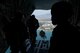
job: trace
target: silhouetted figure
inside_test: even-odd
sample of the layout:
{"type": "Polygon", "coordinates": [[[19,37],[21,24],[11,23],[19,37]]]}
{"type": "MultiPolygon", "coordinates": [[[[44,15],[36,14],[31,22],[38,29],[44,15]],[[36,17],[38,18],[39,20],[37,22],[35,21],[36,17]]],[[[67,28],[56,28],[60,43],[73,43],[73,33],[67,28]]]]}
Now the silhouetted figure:
{"type": "Polygon", "coordinates": [[[29,32],[31,43],[32,47],[36,46],[35,45],[37,33],[37,30],[39,26],[39,22],[38,21],[33,14],[28,21],[29,32]]]}
{"type": "Polygon", "coordinates": [[[19,53],[17,52],[21,51],[21,53],[26,53],[26,49],[24,41],[27,39],[27,31],[25,30],[26,28],[24,24],[23,24],[21,20],[22,20],[22,15],[24,15],[20,12],[16,12],[14,19],[7,25],[5,26],[3,30],[4,30],[6,38],[7,41],[9,46],[10,46],[11,52],[12,53],[19,53]]]}
{"type": "Polygon", "coordinates": [[[62,2],[58,2],[53,5],[51,9],[51,12],[52,18],[51,18],[53,25],[57,25],[56,28],[55,27],[52,33],[52,36],[50,42],[50,46],[49,53],[70,53],[68,52],[73,53],[73,52],[77,53],[78,52],[79,44],[78,46],[79,42],[79,31],[72,25],[68,22],[68,19],[71,18],[73,11],[71,4],[67,2],[61,1],[62,2]]]}
{"type": "Polygon", "coordinates": [[[42,29],[39,34],[44,40],[46,37],[46,35],[44,31],[42,29]]]}

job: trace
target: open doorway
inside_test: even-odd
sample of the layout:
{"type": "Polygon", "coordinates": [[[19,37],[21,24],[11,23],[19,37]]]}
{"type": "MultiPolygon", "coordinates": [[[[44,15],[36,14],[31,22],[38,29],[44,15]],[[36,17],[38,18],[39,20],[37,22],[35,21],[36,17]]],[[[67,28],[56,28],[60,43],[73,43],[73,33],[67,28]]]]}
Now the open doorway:
{"type": "Polygon", "coordinates": [[[34,14],[36,18],[37,20],[38,18],[39,24],[39,28],[37,30],[37,36],[36,40],[42,40],[42,37],[41,39],[39,32],[40,34],[41,29],[42,30],[44,31],[46,36],[46,40],[50,40],[50,39],[53,29],[56,27],[52,24],[51,19],[51,15],[50,11],[52,10],[36,10],[38,9],[34,10],[35,11],[31,14],[33,15],[34,14]]]}
{"type": "Polygon", "coordinates": [[[37,31],[36,44],[35,53],[39,53],[47,52],[49,48],[50,44],[50,37],[52,36],[52,32],[55,27],[52,23],[51,20],[51,15],[50,11],[52,10],[48,9],[50,10],[43,10],[35,9],[37,10],[33,10],[35,11],[31,14],[36,16],[34,17],[38,20],[39,24],[39,29],[38,27],[37,31]],[[42,34],[42,35],[41,36],[41,34],[42,34]],[[40,51],[41,51],[42,52],[40,52],[40,51]]]}

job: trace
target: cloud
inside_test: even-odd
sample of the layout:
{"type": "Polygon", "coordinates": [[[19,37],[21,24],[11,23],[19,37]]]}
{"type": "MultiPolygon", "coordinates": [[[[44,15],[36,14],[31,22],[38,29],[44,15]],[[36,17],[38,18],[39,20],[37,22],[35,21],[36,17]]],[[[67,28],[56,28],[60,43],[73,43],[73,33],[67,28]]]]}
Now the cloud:
{"type": "Polygon", "coordinates": [[[37,19],[40,19],[45,18],[43,19],[49,18],[50,20],[51,16],[51,15],[50,11],[52,10],[35,10],[33,13],[37,19]]]}

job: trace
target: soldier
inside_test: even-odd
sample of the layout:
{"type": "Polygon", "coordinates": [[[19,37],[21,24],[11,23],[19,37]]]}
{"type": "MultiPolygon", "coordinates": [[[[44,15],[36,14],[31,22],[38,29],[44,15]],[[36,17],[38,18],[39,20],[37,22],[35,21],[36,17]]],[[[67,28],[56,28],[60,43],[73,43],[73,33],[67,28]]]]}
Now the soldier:
{"type": "Polygon", "coordinates": [[[24,44],[25,39],[26,41],[27,35],[27,31],[25,30],[26,28],[24,24],[23,24],[21,20],[22,20],[22,18],[23,14],[20,12],[16,12],[16,13],[13,20],[7,25],[5,26],[3,30],[4,30],[7,41],[7,42],[10,47],[11,53],[19,53],[17,52],[21,51],[21,53],[26,53],[26,48],[24,44]]]}
{"type": "Polygon", "coordinates": [[[45,32],[42,30],[40,31],[40,35],[44,40],[46,37],[45,32]]]}
{"type": "Polygon", "coordinates": [[[32,15],[28,21],[27,25],[28,23],[30,37],[32,47],[36,46],[35,45],[37,33],[37,30],[39,26],[39,22],[38,21],[35,17],[35,15],[32,15]]]}
{"type": "Polygon", "coordinates": [[[72,53],[74,52],[78,53],[79,51],[77,47],[79,47],[79,43],[77,42],[79,42],[79,38],[78,38],[80,34],[78,30],[71,24],[68,22],[68,19],[72,17],[73,11],[72,5],[71,4],[67,2],[61,1],[62,2],[58,2],[53,5],[51,9],[51,11],[52,19],[51,17],[52,23],[53,25],[57,25],[56,28],[55,27],[52,33],[52,36],[50,42],[50,46],[49,53],[70,53],[68,52],[72,53]]]}

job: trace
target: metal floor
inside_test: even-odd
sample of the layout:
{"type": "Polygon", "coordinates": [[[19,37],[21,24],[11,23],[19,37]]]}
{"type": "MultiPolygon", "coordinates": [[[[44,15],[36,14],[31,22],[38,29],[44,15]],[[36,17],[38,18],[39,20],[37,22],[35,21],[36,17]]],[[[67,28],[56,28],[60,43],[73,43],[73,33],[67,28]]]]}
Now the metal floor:
{"type": "MultiPolygon", "coordinates": [[[[50,39],[52,32],[46,31],[46,37],[48,38],[45,39],[41,38],[39,34],[39,30],[37,33],[36,41],[35,45],[36,44],[35,48],[33,49],[35,50],[30,49],[31,45],[29,39],[26,40],[26,49],[27,53],[43,53],[47,53],[50,45],[50,39]],[[30,51],[32,50],[32,52],[30,51]]],[[[10,53],[11,49],[10,51],[10,46],[5,53],[10,53]]]]}
{"type": "MultiPolygon", "coordinates": [[[[27,39],[26,47],[27,45],[26,51],[29,53],[47,53],[49,48],[50,43],[49,40],[37,40],[35,44],[36,44],[36,45],[33,51],[32,50],[31,48],[30,50],[31,45],[29,41],[27,39]]],[[[10,47],[9,47],[5,53],[10,53],[11,52],[10,47]]]]}
{"type": "MultiPolygon", "coordinates": [[[[38,40],[37,39],[35,48],[33,52],[34,53],[47,53],[50,45],[50,41],[48,40],[38,40]]],[[[30,47],[29,46],[27,51],[30,51],[30,47]]],[[[27,52],[30,53],[32,52],[27,52]]],[[[29,45],[29,44],[28,43],[28,45],[29,45]]]]}

